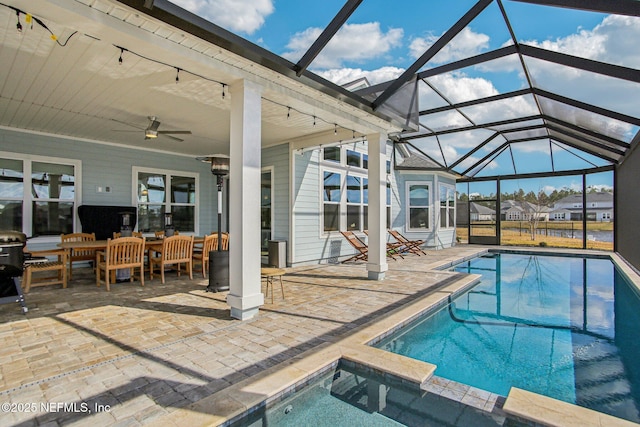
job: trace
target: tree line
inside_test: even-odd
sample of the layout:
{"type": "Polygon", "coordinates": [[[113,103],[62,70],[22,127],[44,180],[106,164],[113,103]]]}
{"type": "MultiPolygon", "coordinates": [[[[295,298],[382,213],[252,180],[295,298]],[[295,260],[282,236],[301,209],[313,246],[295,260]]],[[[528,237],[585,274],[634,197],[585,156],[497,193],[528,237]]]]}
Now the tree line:
{"type": "MultiPolygon", "coordinates": [[[[568,188],[555,189],[549,194],[541,190],[537,194],[533,191],[526,192],[521,188],[512,193],[504,192],[501,193],[501,200],[513,200],[521,202],[529,202],[537,205],[546,206],[552,205],[559,200],[571,195],[582,194],[582,192],[580,191],[568,188]]],[[[599,188],[593,187],[587,187],[587,193],[595,193],[601,191],[599,188]]],[[[470,200],[467,194],[463,193],[459,195],[459,200],[464,202],[470,200]]],[[[488,198],[489,199],[495,198],[495,194],[491,194],[488,196],[480,196],[484,199],[488,198]]],[[[472,201],[478,197],[471,197],[472,201]]]]}

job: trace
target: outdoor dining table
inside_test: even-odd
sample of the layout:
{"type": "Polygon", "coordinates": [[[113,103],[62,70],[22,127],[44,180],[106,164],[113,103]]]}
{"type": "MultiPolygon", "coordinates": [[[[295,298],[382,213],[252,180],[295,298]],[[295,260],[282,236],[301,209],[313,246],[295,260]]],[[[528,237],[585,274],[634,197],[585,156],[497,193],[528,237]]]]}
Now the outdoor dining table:
{"type": "MultiPolygon", "coordinates": [[[[105,250],[107,246],[107,240],[94,240],[92,241],[71,241],[58,243],[57,246],[67,251],[67,255],[70,255],[71,251],[74,250],[85,250],[89,249],[100,250],[105,250]]],[[[151,250],[157,252],[161,252],[164,239],[160,238],[148,237],[150,238],[145,238],[145,251],[151,250]]],[[[204,241],[204,237],[195,236],[194,239],[194,244],[202,244],[204,241]]],[[[66,258],[70,260],[70,256],[66,258]]]]}

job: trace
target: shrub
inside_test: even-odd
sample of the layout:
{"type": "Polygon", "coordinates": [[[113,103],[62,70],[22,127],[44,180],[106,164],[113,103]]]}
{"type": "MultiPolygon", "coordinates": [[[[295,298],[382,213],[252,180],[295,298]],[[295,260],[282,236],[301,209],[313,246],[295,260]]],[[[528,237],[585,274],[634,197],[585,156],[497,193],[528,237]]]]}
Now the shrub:
{"type": "Polygon", "coordinates": [[[539,241],[539,246],[542,247],[546,247],[548,246],[546,242],[542,241],[540,243],[539,241]]]}

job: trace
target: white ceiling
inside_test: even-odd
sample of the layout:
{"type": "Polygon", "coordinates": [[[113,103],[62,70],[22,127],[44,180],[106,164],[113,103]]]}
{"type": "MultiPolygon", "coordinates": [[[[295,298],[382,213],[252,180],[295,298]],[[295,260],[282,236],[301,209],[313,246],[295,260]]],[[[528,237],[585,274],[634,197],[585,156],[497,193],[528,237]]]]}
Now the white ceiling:
{"type": "Polygon", "coordinates": [[[228,152],[230,96],[229,85],[243,78],[253,80],[264,86],[262,108],[262,139],[264,147],[290,141],[306,141],[310,144],[337,139],[334,133],[337,123],[340,139],[374,131],[397,131],[391,125],[354,107],[203,41],[108,0],[6,0],[2,2],[38,17],[58,38],[58,43],[52,40],[48,31],[36,22],[31,28],[21,15],[22,33],[16,30],[16,12],[0,5],[0,126],[84,140],[120,144],[133,147],[173,152],[191,156],[228,152]],[[175,135],[185,141],[179,142],[162,135],[156,139],[144,140],[144,129],[149,123],[148,116],[156,116],[161,123],[159,130],[190,130],[192,135],[175,135]],[[181,69],[176,83],[177,67],[181,69]],[[125,48],[123,53],[117,46],[125,48]]]}

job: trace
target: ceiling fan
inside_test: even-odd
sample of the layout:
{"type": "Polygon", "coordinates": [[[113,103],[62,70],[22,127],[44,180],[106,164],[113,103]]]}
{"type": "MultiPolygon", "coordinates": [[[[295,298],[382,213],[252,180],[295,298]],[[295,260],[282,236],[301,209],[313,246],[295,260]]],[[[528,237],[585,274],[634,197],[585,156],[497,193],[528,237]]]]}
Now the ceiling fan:
{"type": "MultiPolygon", "coordinates": [[[[112,120],[132,126],[144,131],[145,140],[154,139],[161,135],[174,140],[181,142],[184,140],[171,135],[173,134],[192,134],[192,132],[188,130],[159,130],[160,125],[161,123],[156,116],[148,116],[149,122],[148,126],[144,128],[117,120],[113,119],[112,120]]],[[[120,132],[135,132],[133,131],[120,130],[120,132]]]]}

